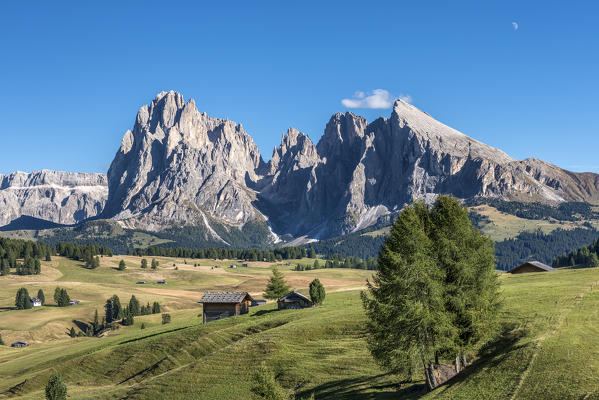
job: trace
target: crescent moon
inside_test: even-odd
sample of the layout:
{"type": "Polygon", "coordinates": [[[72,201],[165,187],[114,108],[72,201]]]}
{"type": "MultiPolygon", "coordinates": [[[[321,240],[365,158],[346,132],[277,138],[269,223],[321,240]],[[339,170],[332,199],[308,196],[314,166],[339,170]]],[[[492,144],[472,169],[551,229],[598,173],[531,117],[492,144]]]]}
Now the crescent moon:
{"type": "Polygon", "coordinates": [[[512,23],[514,30],[518,30],[519,26],[517,22],[512,22],[512,23]]]}

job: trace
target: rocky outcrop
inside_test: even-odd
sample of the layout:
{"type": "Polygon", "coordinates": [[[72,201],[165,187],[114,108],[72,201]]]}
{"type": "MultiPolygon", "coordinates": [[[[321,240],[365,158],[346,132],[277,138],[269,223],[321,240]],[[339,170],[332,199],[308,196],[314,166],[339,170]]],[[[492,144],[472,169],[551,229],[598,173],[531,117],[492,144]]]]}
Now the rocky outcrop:
{"type": "MultiPolygon", "coordinates": [[[[323,136],[316,147],[318,154],[310,158],[312,165],[301,174],[301,179],[284,177],[285,169],[271,167],[270,172],[278,178],[260,192],[260,205],[270,216],[273,210],[284,208],[283,218],[270,217],[277,232],[319,238],[343,234],[372,225],[380,217],[401,208],[416,199],[432,200],[438,193],[451,194],[460,198],[489,197],[527,201],[561,202],[566,201],[596,201],[599,194],[599,175],[588,173],[573,173],[539,160],[530,159],[518,161],[499,150],[475,140],[441,123],[412,105],[397,99],[390,119],[380,118],[369,124],[365,119],[350,113],[334,115],[327,125],[323,136]],[[303,192],[293,197],[294,202],[279,193],[290,192],[281,182],[287,182],[298,191],[301,186],[303,192]]],[[[280,160],[279,151],[284,148],[283,144],[275,152],[273,159],[280,160]]],[[[286,155],[290,160],[296,156],[286,155]]]]}
{"type": "MultiPolygon", "coordinates": [[[[317,146],[304,134],[292,128],[287,131],[268,163],[264,163],[254,142],[241,125],[225,119],[212,118],[198,111],[193,99],[186,102],[180,94],[171,91],[158,94],[151,104],[140,108],[133,129],[126,132],[108,172],[108,199],[100,217],[117,220],[122,226],[153,230],[161,230],[182,225],[202,228],[196,231],[225,246],[227,237],[268,233],[267,224],[276,234],[310,238],[325,238],[365,228],[416,199],[432,200],[438,193],[451,194],[461,198],[487,197],[550,202],[599,200],[599,174],[573,173],[539,160],[516,160],[499,150],[475,140],[441,123],[412,105],[400,100],[396,100],[390,118],[381,118],[369,123],[363,117],[350,113],[332,115],[317,146]]],[[[52,208],[53,201],[37,202],[48,206],[34,206],[35,216],[57,222],[75,222],[98,212],[101,202],[88,206],[81,194],[61,197],[67,208],[52,208]]],[[[47,192],[36,192],[35,196],[42,197],[47,192]]]]}
{"type": "Polygon", "coordinates": [[[216,218],[224,223],[239,226],[262,216],[252,205],[256,195],[252,187],[257,178],[256,171],[264,165],[256,145],[241,125],[228,120],[212,118],[198,111],[193,99],[186,103],[180,94],[172,91],[159,93],[149,106],[144,106],[139,110],[133,130],[125,133],[121,145],[108,171],[109,197],[102,216],[122,221],[124,225],[150,230],[159,230],[172,224],[197,225],[210,225],[207,216],[216,218]]]}
{"type": "Polygon", "coordinates": [[[98,215],[102,210],[108,195],[107,178],[105,174],[87,173],[74,173],[43,170],[31,173],[17,172],[6,175],[0,175],[0,227],[5,225],[24,216],[60,224],[74,224],[91,217],[98,215]]]}

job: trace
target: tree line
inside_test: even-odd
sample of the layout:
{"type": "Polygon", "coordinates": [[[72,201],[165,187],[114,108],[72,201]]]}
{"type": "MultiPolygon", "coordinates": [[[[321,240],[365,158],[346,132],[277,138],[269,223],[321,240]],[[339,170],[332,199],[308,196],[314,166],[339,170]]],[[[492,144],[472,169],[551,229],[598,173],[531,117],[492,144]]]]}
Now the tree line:
{"type": "Polygon", "coordinates": [[[149,257],[168,257],[198,259],[236,259],[250,261],[264,261],[271,262],[308,257],[312,258],[316,258],[316,252],[302,247],[284,247],[266,250],[256,249],[257,248],[247,249],[217,248],[194,249],[182,247],[160,247],[154,246],[143,249],[144,248],[127,249],[127,254],[142,257],[146,256],[149,257]]]}
{"type": "MultiPolygon", "coordinates": [[[[104,314],[101,319],[98,310],[95,311],[92,321],[87,325],[77,334],[73,326],[68,334],[72,337],[83,336],[96,336],[105,331],[117,329],[119,325],[128,326],[134,325],[134,317],[161,313],[161,307],[158,301],[154,301],[151,305],[148,301],[145,305],[139,302],[135,295],[132,295],[128,303],[123,306],[118,295],[114,295],[106,300],[104,307],[104,314]]],[[[168,317],[170,323],[170,314],[168,317]]],[[[165,317],[162,318],[164,323],[165,317]]]]}
{"type": "Polygon", "coordinates": [[[553,260],[552,265],[556,267],[599,267],[599,239],[595,239],[590,245],[581,247],[568,253],[564,253],[553,260]]]}

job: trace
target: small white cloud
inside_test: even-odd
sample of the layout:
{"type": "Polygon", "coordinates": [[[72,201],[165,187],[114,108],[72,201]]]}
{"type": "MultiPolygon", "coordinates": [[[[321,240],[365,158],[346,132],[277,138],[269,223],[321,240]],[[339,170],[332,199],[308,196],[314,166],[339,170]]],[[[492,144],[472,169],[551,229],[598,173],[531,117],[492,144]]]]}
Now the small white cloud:
{"type": "Polygon", "coordinates": [[[379,109],[390,108],[392,105],[392,97],[390,93],[386,90],[382,89],[375,89],[366,96],[364,92],[359,91],[355,93],[352,99],[342,99],[342,103],[345,107],[352,108],[362,108],[379,109]]]}
{"type": "MultiPolygon", "coordinates": [[[[394,98],[387,90],[381,89],[375,89],[367,94],[362,91],[356,91],[353,95],[351,99],[342,99],[342,105],[349,108],[360,108],[383,109],[392,107],[394,98]]],[[[412,99],[411,95],[405,95],[401,94],[398,98],[406,102],[411,103],[412,99]]]]}
{"type": "Polygon", "coordinates": [[[517,31],[519,27],[518,23],[516,22],[512,22],[513,28],[516,32],[517,31]]]}

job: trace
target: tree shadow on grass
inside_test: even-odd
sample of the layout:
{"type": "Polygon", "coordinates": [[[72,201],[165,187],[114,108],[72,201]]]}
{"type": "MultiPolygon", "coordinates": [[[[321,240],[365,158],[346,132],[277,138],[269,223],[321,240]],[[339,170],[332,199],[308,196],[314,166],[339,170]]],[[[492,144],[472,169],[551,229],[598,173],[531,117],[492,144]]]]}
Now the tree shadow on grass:
{"type": "Polygon", "coordinates": [[[526,330],[522,329],[515,330],[515,325],[504,327],[503,333],[495,340],[487,344],[479,351],[478,358],[474,362],[461,372],[453,377],[442,385],[448,387],[462,382],[466,380],[471,376],[478,374],[484,369],[490,369],[498,367],[506,358],[510,357],[512,351],[525,347],[525,345],[515,345],[521,338],[526,335],[526,330]]]}
{"type": "Polygon", "coordinates": [[[427,393],[425,384],[418,382],[405,386],[401,386],[397,378],[391,374],[382,374],[374,376],[365,376],[357,378],[335,380],[298,393],[296,398],[308,398],[313,392],[316,399],[357,400],[368,400],[407,399],[416,399],[427,393]]]}
{"type": "MultiPolygon", "coordinates": [[[[422,382],[409,383],[401,386],[399,380],[391,374],[382,374],[374,376],[367,376],[358,378],[335,380],[322,384],[312,389],[299,392],[297,398],[307,398],[314,392],[316,399],[324,399],[347,400],[352,399],[361,400],[418,399],[428,393],[426,385],[422,382]]],[[[443,384],[442,387],[450,387],[463,381],[485,369],[497,367],[505,358],[510,357],[511,352],[523,347],[515,344],[527,333],[523,330],[514,330],[514,326],[505,327],[502,336],[488,344],[479,352],[479,358],[466,369],[443,384]]]]}
{"type": "Polygon", "coordinates": [[[72,321],[82,332],[86,332],[87,330],[90,326],[88,323],[78,320],[72,320],[72,321]]]}

